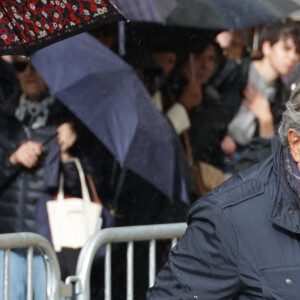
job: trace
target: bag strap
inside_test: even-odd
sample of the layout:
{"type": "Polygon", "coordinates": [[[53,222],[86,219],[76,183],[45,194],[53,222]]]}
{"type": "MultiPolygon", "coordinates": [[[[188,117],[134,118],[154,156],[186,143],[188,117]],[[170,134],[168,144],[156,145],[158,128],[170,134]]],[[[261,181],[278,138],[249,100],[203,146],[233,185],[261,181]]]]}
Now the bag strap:
{"type": "Polygon", "coordinates": [[[184,141],[185,149],[186,147],[186,152],[190,165],[193,165],[194,161],[194,158],[191,144],[189,134],[187,130],[182,133],[184,141]]]}
{"type": "Polygon", "coordinates": [[[94,182],[90,173],[86,173],[86,177],[88,182],[88,187],[89,185],[92,196],[92,201],[101,205],[103,205],[103,204],[97,192],[94,182]]]}
{"type": "Polygon", "coordinates": [[[205,194],[209,191],[205,186],[202,172],[201,171],[201,166],[199,162],[195,162],[194,159],[190,137],[188,132],[187,130],[183,132],[183,137],[187,155],[192,171],[197,192],[201,195],[201,196],[205,194]]]}
{"type": "MultiPolygon", "coordinates": [[[[79,175],[79,179],[80,179],[82,195],[83,201],[90,202],[91,202],[90,196],[86,182],[84,173],[80,160],[77,158],[72,158],[74,159],[69,160],[74,162],[77,168],[79,175]]],[[[62,172],[61,171],[59,181],[59,185],[57,199],[59,201],[63,201],[64,199],[64,189],[63,191],[64,183],[64,176],[62,172]]]]}

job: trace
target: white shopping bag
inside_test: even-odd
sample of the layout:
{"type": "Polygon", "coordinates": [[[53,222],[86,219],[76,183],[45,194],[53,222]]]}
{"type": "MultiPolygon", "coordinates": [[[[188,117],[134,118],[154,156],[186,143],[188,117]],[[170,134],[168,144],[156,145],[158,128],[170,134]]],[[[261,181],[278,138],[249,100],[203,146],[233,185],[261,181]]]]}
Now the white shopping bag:
{"type": "Polygon", "coordinates": [[[94,234],[98,229],[98,224],[102,211],[102,204],[91,202],[91,198],[89,193],[84,174],[80,161],[78,159],[74,159],[79,172],[82,194],[82,198],[65,198],[63,189],[64,183],[63,174],[60,174],[59,186],[57,200],[51,201],[47,201],[47,209],[53,245],[56,252],[60,252],[62,247],[72,248],[76,249],[82,247],[90,236],[94,234]]]}

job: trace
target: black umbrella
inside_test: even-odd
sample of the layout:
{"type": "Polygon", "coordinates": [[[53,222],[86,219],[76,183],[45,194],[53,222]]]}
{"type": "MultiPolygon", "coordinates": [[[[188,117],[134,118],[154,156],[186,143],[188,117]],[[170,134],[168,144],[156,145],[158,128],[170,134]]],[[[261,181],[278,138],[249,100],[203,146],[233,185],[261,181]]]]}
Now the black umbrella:
{"type": "Polygon", "coordinates": [[[216,35],[221,30],[212,30],[184,27],[173,25],[164,25],[159,23],[141,22],[130,22],[126,24],[126,48],[130,50],[135,47],[140,49],[145,48],[153,52],[166,51],[174,51],[178,52],[183,50],[190,52],[201,52],[207,43],[214,40],[216,35]]]}
{"type": "Polygon", "coordinates": [[[123,13],[132,21],[140,21],[161,23],[206,29],[240,29],[270,23],[278,22],[287,17],[292,12],[300,8],[300,6],[291,0],[223,0],[170,0],[166,1],[156,0],[131,0],[129,3],[125,0],[112,0],[123,13]]]}
{"type": "Polygon", "coordinates": [[[218,12],[222,13],[224,19],[231,29],[239,29],[261,25],[271,23],[281,22],[281,21],[289,16],[293,11],[298,10],[300,6],[291,0],[245,0],[241,1],[237,0],[216,0],[212,1],[206,0],[193,0],[197,2],[203,1],[207,3],[209,2],[218,12]]]}
{"type": "Polygon", "coordinates": [[[119,10],[123,12],[126,17],[131,21],[142,22],[148,22],[172,25],[176,25],[206,29],[225,29],[229,27],[223,19],[222,14],[215,10],[215,8],[205,3],[200,3],[194,8],[194,1],[182,1],[170,0],[166,1],[156,0],[133,0],[129,3],[125,0],[113,0],[112,2],[116,5],[119,10]],[[205,15],[201,15],[201,11],[205,11],[205,15]]]}
{"type": "Polygon", "coordinates": [[[100,25],[125,19],[112,4],[107,0],[91,0],[87,1],[73,0],[2,0],[0,3],[0,55],[8,54],[29,55],[35,51],[57,41],[88,30],[100,25]]]}
{"type": "Polygon", "coordinates": [[[172,10],[176,8],[177,4],[177,0],[133,0],[129,1],[123,0],[111,0],[124,14],[130,21],[143,22],[151,22],[164,24],[166,23],[166,19],[169,14],[172,10]]]}

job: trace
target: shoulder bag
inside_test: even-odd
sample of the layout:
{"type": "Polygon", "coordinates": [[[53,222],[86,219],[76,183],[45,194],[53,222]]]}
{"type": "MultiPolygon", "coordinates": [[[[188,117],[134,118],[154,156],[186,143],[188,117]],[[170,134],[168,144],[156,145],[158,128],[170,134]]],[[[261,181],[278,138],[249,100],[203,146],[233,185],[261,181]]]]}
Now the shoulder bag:
{"type": "Polygon", "coordinates": [[[47,209],[53,246],[56,252],[60,252],[63,247],[76,249],[82,247],[90,236],[94,234],[99,227],[99,222],[102,211],[102,206],[99,201],[97,202],[92,202],[85,178],[84,172],[79,159],[76,158],[73,160],[77,167],[81,184],[82,198],[66,198],[64,194],[64,177],[62,172],[60,175],[57,199],[53,201],[47,201],[46,205],[47,209]]]}

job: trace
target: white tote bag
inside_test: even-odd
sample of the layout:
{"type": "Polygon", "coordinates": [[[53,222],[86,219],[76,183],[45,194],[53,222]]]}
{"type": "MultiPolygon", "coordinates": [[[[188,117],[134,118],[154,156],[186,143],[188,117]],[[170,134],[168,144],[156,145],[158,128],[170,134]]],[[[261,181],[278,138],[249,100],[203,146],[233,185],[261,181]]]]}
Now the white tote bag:
{"type": "Polygon", "coordinates": [[[78,170],[81,184],[82,198],[69,198],[65,199],[63,187],[64,187],[64,178],[62,172],[60,175],[57,200],[51,201],[47,201],[47,209],[53,245],[56,252],[60,252],[62,247],[72,248],[74,249],[81,248],[85,243],[89,237],[95,233],[98,227],[99,219],[102,213],[102,204],[91,202],[91,198],[89,192],[85,178],[84,172],[79,159],[75,158],[74,161],[78,170]]]}

